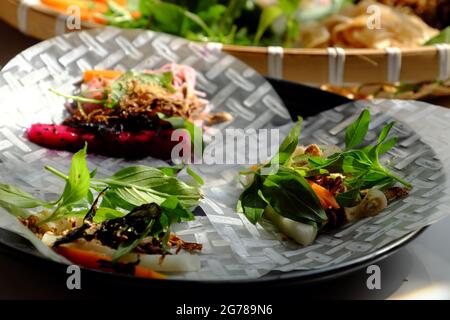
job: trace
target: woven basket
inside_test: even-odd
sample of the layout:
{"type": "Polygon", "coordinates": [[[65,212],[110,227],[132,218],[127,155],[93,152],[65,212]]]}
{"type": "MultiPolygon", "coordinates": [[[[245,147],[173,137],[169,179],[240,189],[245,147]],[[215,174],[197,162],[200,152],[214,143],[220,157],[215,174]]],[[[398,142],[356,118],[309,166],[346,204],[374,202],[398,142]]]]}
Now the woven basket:
{"type": "MultiPolygon", "coordinates": [[[[339,48],[317,49],[284,49],[280,47],[253,47],[215,44],[209,44],[235,56],[251,66],[261,73],[272,77],[316,85],[327,83],[338,86],[364,83],[405,82],[416,82],[448,79],[450,75],[450,46],[443,46],[439,48],[434,46],[400,50],[395,48],[387,50],[371,49],[344,49],[339,48]]],[[[1,0],[0,5],[0,18],[28,35],[40,39],[47,39],[68,31],[66,27],[66,17],[40,4],[38,0],[1,0]]],[[[83,23],[83,29],[103,27],[97,24],[83,23]]]]}

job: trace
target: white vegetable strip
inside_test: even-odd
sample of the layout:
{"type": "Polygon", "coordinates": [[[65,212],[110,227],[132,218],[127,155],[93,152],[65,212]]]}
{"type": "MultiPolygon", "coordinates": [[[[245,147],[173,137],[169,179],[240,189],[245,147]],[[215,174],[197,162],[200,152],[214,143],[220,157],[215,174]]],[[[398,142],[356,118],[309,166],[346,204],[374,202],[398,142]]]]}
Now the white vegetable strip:
{"type": "MultiPolygon", "coordinates": [[[[120,262],[126,263],[135,262],[140,259],[139,266],[159,272],[194,272],[200,270],[200,260],[199,256],[186,253],[182,253],[175,255],[167,255],[161,260],[162,256],[157,254],[154,255],[130,253],[122,258],[120,262]]],[[[92,251],[110,256],[113,256],[116,250],[92,241],[88,242],[84,241],[79,241],[69,245],[87,251],[92,251]]]]}
{"type": "Polygon", "coordinates": [[[306,224],[302,223],[283,217],[275,212],[269,205],[265,210],[264,217],[270,220],[281,232],[290,237],[300,244],[305,246],[313,243],[317,235],[317,229],[311,225],[306,224]]]}

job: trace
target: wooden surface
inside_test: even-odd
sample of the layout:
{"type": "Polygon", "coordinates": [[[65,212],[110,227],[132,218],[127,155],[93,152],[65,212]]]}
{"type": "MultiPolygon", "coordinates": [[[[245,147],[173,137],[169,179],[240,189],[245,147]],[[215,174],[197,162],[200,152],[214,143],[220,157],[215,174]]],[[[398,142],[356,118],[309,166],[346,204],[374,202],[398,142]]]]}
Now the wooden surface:
{"type": "MultiPolygon", "coordinates": [[[[328,83],[328,57],[326,49],[285,49],[284,55],[283,74],[285,79],[297,82],[313,84],[319,84],[328,83]]],[[[360,83],[375,83],[387,81],[387,58],[383,50],[369,49],[347,49],[346,54],[346,60],[344,74],[344,82],[349,84],[360,83]]],[[[400,81],[430,81],[436,79],[438,72],[437,50],[433,47],[424,47],[422,48],[403,50],[402,66],[400,81]]],[[[29,8],[26,34],[38,39],[47,39],[53,37],[57,30],[62,30],[61,23],[65,19],[58,19],[58,13],[41,5],[29,8]]],[[[267,63],[268,57],[267,48],[259,47],[224,46],[224,50],[242,60],[263,74],[267,76],[267,63]]],[[[0,0],[0,18],[14,27],[18,27],[17,11],[20,0],[0,0]]],[[[100,25],[85,24],[85,28],[97,27],[100,25]]]]}

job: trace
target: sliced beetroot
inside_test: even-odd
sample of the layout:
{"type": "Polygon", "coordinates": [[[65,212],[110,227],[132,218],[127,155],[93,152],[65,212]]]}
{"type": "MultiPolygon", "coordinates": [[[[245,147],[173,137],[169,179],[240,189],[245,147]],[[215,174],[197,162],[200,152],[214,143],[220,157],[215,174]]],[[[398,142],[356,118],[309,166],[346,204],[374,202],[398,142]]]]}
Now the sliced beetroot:
{"type": "Polygon", "coordinates": [[[132,132],[108,133],[106,134],[94,133],[84,130],[63,125],[35,124],[27,131],[27,136],[30,141],[47,148],[70,151],[76,151],[82,148],[88,142],[88,152],[114,157],[135,158],[140,158],[150,156],[165,159],[170,159],[173,147],[182,141],[188,141],[189,137],[188,132],[177,141],[171,141],[173,130],[159,130],[161,131],[147,130],[132,132]]]}

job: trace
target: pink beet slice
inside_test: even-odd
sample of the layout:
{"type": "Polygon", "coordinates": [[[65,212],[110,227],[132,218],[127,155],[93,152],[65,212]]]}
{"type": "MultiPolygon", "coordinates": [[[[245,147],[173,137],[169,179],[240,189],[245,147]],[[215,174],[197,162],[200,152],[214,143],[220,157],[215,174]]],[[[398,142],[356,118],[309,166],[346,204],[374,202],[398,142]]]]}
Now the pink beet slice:
{"type": "Polygon", "coordinates": [[[173,147],[182,141],[189,138],[188,134],[182,136],[181,141],[171,141],[173,130],[163,130],[159,131],[147,130],[136,132],[126,132],[102,134],[96,134],[79,129],[63,125],[35,124],[27,131],[27,136],[30,141],[47,148],[54,149],[72,151],[76,151],[82,148],[87,141],[88,145],[88,152],[100,154],[108,156],[130,158],[139,158],[151,156],[163,159],[170,159],[173,147]]]}

